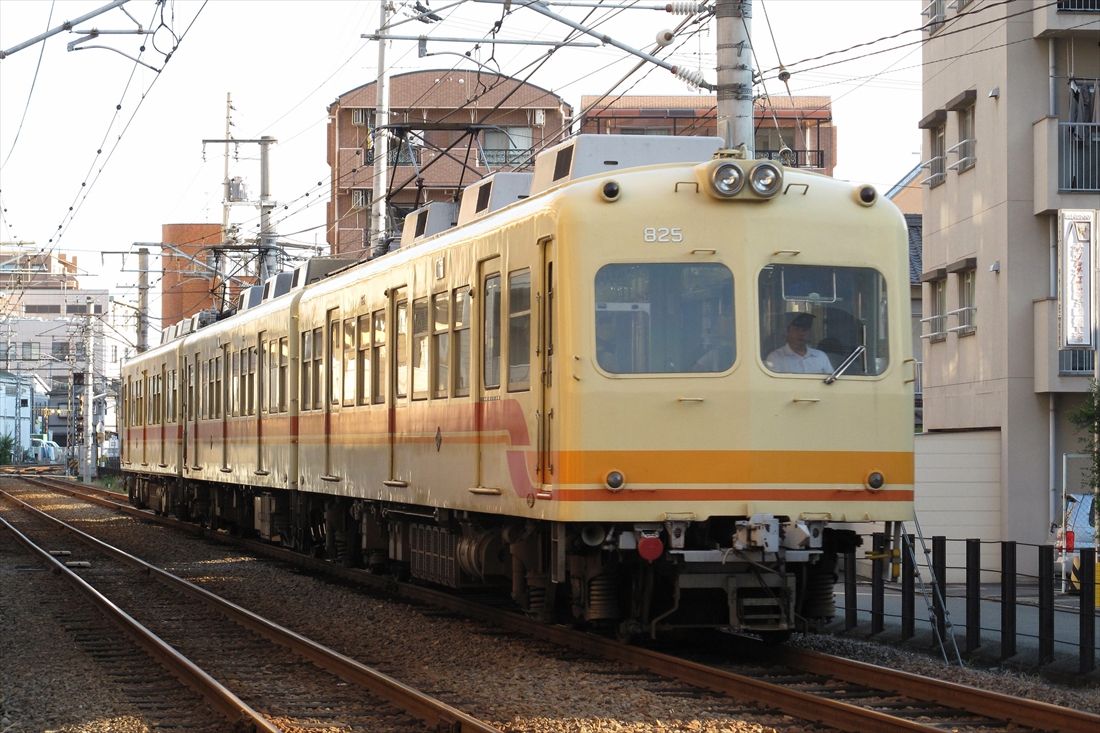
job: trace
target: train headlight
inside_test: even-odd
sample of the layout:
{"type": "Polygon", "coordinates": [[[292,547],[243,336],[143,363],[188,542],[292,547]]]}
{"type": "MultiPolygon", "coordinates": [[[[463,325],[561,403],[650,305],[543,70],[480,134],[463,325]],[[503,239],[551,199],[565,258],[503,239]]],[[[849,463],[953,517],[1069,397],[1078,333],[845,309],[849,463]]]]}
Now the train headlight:
{"type": "Polygon", "coordinates": [[[608,472],[605,478],[605,484],[609,491],[616,492],[621,491],[625,484],[625,476],[621,471],[613,470],[608,472]]]}
{"type": "Polygon", "coordinates": [[[725,162],[714,167],[711,178],[712,188],[721,197],[732,197],[739,193],[744,184],[744,174],[740,167],[731,162],[725,162]]]}
{"type": "Polygon", "coordinates": [[[866,485],[870,490],[875,491],[882,489],[886,482],[885,477],[880,471],[871,471],[866,478],[866,485]]]}
{"type": "Polygon", "coordinates": [[[761,197],[771,197],[778,193],[782,185],[782,173],[777,166],[769,162],[761,162],[754,167],[750,173],[749,180],[752,190],[761,197]]]}

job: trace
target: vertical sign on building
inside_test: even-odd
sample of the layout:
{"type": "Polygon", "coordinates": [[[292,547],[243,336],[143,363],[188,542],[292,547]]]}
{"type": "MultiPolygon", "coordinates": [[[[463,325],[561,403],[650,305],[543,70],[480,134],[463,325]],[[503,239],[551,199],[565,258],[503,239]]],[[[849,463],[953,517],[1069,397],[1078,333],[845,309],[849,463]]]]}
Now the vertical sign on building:
{"type": "Polygon", "coordinates": [[[1061,303],[1062,347],[1093,347],[1092,278],[1092,267],[1096,219],[1094,210],[1059,210],[1059,245],[1061,253],[1062,284],[1061,303]]]}

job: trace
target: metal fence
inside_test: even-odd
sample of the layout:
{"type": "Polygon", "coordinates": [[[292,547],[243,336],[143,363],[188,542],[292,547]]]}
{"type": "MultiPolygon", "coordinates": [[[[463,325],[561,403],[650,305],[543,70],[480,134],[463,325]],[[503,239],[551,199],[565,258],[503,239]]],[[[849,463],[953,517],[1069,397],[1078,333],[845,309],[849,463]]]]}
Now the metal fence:
{"type": "Polygon", "coordinates": [[[1090,349],[1060,349],[1058,353],[1058,370],[1060,375],[1092,375],[1094,371],[1095,352],[1090,349]]]}
{"type": "Polygon", "coordinates": [[[1100,191],[1100,123],[1082,123],[1060,122],[1058,135],[1059,169],[1058,173],[1059,191],[1100,191]]]}

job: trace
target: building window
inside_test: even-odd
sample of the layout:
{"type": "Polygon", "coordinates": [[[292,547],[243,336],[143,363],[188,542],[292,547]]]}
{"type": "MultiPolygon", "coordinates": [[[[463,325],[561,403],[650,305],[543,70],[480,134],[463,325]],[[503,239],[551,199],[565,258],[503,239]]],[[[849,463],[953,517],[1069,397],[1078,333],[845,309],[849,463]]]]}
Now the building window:
{"type": "Polygon", "coordinates": [[[40,358],[40,344],[36,342],[22,342],[22,360],[36,360],[40,358]]]}
{"type": "Polygon", "coordinates": [[[69,356],[70,351],[68,342],[55,341],[51,345],[51,356],[61,360],[67,360],[69,356]]]}
{"type": "Polygon", "coordinates": [[[920,337],[934,342],[944,340],[947,333],[946,280],[946,269],[942,268],[922,275],[921,279],[928,284],[929,288],[926,299],[928,316],[921,319],[921,324],[928,324],[920,337]]]}
{"type": "Polygon", "coordinates": [[[925,19],[925,28],[930,34],[936,32],[943,24],[945,17],[946,0],[930,0],[922,11],[922,15],[925,19]]]}
{"type": "Polygon", "coordinates": [[[921,183],[926,183],[931,189],[943,183],[945,179],[945,162],[946,158],[945,141],[945,128],[942,124],[930,129],[930,156],[925,165],[928,169],[930,175],[921,183]]]}
{"type": "Polygon", "coordinates": [[[957,160],[948,167],[960,173],[974,166],[976,159],[975,121],[975,112],[976,90],[966,90],[947,103],[946,109],[956,113],[958,142],[945,152],[949,155],[955,154],[957,160]]]}
{"type": "Polygon", "coordinates": [[[351,189],[352,203],[351,205],[353,209],[365,209],[370,207],[371,203],[370,194],[370,190],[366,189],[351,189]]]}
{"type": "Polygon", "coordinates": [[[61,314],[61,306],[57,304],[26,304],[24,307],[24,314],[61,314]]]}
{"type": "Polygon", "coordinates": [[[975,328],[976,300],[975,295],[976,273],[976,258],[972,257],[960,260],[946,268],[947,272],[956,274],[957,298],[957,307],[947,315],[955,317],[955,325],[948,330],[960,336],[968,335],[974,332],[975,328]]]}
{"type": "Polygon", "coordinates": [[[672,135],[672,128],[664,127],[619,127],[618,133],[626,135],[672,135]]]}
{"type": "Polygon", "coordinates": [[[485,166],[506,165],[511,165],[525,162],[531,155],[533,136],[532,127],[503,127],[493,130],[487,130],[485,134],[483,154],[485,166]]]}

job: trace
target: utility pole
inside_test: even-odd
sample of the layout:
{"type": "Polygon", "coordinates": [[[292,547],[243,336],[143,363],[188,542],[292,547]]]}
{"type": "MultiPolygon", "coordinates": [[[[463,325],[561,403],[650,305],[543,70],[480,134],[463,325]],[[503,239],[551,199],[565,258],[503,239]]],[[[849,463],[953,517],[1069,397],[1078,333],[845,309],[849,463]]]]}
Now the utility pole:
{"type": "Polygon", "coordinates": [[[89,295],[86,299],[86,325],[84,337],[86,363],[85,367],[84,388],[83,420],[84,424],[83,437],[84,441],[83,450],[82,482],[87,484],[91,482],[93,471],[93,447],[92,402],[94,394],[93,385],[94,364],[93,355],[94,341],[92,331],[93,298],[89,295]]]}
{"type": "Polygon", "coordinates": [[[755,157],[755,134],[753,122],[753,74],[751,37],[751,0],[715,0],[717,47],[717,113],[718,131],[725,141],[725,146],[729,148],[744,146],[747,159],[755,157]]]}
{"type": "MultiPolygon", "coordinates": [[[[388,139],[389,100],[387,84],[388,75],[385,63],[385,40],[378,40],[378,72],[376,84],[376,105],[374,127],[372,133],[372,147],[374,154],[374,168],[373,172],[370,255],[374,257],[385,253],[387,246],[386,240],[387,230],[387,205],[388,139]]],[[[385,31],[388,20],[390,0],[384,0],[381,4],[379,24],[379,35],[385,31]]]]}
{"type": "Polygon", "coordinates": [[[141,354],[148,349],[148,302],[149,280],[149,250],[143,247],[138,249],[138,266],[139,270],[138,291],[137,330],[136,351],[141,354]]]}

